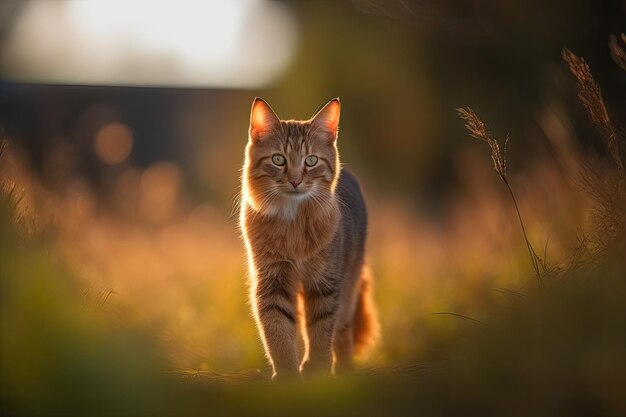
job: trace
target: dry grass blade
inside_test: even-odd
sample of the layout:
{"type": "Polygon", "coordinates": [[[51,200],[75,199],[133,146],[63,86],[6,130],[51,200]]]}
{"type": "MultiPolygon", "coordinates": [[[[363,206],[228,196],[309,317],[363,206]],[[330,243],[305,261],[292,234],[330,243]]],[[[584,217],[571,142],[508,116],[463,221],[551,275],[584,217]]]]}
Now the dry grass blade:
{"type": "MultiPolygon", "coordinates": [[[[0,195],[5,202],[6,202],[12,213],[15,213],[15,217],[16,223],[20,223],[20,215],[18,212],[18,207],[23,197],[17,184],[4,178],[0,178],[0,195]]],[[[2,163],[6,157],[8,142],[5,138],[3,132],[0,128],[0,163],[2,163]]]]}
{"type": "Polygon", "coordinates": [[[614,35],[610,35],[608,47],[609,45],[610,54],[615,63],[619,66],[626,71],[626,36],[623,32],[619,38],[614,35]]]}
{"type": "MultiPolygon", "coordinates": [[[[603,100],[600,87],[593,77],[589,67],[583,58],[577,56],[565,48],[562,55],[564,60],[568,63],[570,71],[577,80],[579,89],[578,98],[591,116],[592,121],[604,138],[608,152],[615,168],[603,167],[590,161],[584,165],[580,178],[580,183],[583,189],[591,196],[595,203],[591,216],[595,231],[585,240],[594,257],[602,257],[607,245],[617,237],[622,235],[626,225],[625,208],[624,184],[626,179],[624,175],[623,160],[624,133],[611,120],[606,106],[603,100]]],[[[626,42],[626,36],[621,34],[622,46],[615,36],[610,36],[609,45],[611,55],[617,64],[626,70],[626,54],[623,46],[626,42]]]]}
{"type": "Polygon", "coordinates": [[[517,201],[512,189],[507,178],[507,165],[506,154],[508,142],[508,136],[505,141],[503,153],[497,140],[493,138],[487,130],[485,124],[472,109],[467,107],[457,109],[458,114],[466,123],[465,127],[467,128],[471,136],[488,144],[490,148],[494,169],[505,184],[513,201],[529,254],[533,268],[535,272],[538,284],[543,288],[543,278],[539,267],[541,266],[544,272],[548,269],[546,263],[537,254],[530,243],[517,201]]]}
{"type": "Polygon", "coordinates": [[[3,165],[8,157],[9,149],[9,143],[4,134],[3,130],[0,127],[0,199],[4,205],[9,208],[12,220],[17,229],[20,233],[22,238],[27,238],[33,236],[38,229],[37,220],[25,202],[25,189],[13,180],[6,178],[3,174],[3,165]]]}
{"type": "Polygon", "coordinates": [[[4,154],[8,145],[8,143],[4,137],[4,134],[1,129],[0,132],[0,157],[1,159],[4,154]]]}
{"type": "Polygon", "coordinates": [[[185,379],[193,379],[202,382],[210,383],[241,382],[253,382],[270,383],[270,371],[266,369],[244,372],[239,372],[223,373],[201,370],[190,369],[186,370],[172,371],[172,374],[185,379]]]}
{"type": "Polygon", "coordinates": [[[456,313],[450,312],[435,312],[431,314],[434,315],[447,315],[464,319],[469,321],[483,326],[487,326],[488,325],[484,322],[479,320],[468,316],[456,313]]]}
{"type": "Polygon", "coordinates": [[[591,223],[594,227],[593,233],[587,237],[587,244],[595,257],[602,257],[608,244],[623,234],[626,227],[626,201],[624,196],[622,184],[624,179],[614,171],[588,163],[582,167],[579,183],[582,188],[593,200],[595,204],[590,214],[591,223]]]}
{"type": "Polygon", "coordinates": [[[578,83],[579,91],[578,95],[579,99],[588,112],[594,124],[606,140],[608,150],[613,161],[619,170],[620,176],[623,172],[623,162],[620,154],[621,138],[619,130],[613,125],[606,107],[603,100],[600,87],[593,77],[589,67],[584,59],[576,55],[566,48],[562,52],[563,59],[567,62],[570,71],[574,76],[578,83]]]}

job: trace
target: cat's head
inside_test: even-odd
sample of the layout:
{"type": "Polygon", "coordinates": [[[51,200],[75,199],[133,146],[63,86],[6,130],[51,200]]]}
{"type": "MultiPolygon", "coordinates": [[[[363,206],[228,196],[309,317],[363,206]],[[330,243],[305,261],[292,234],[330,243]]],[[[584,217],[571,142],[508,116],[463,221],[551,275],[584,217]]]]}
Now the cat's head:
{"type": "Polygon", "coordinates": [[[276,214],[281,211],[296,210],[300,203],[307,200],[322,201],[328,200],[334,192],[340,169],[339,156],[336,144],[340,114],[340,103],[338,98],[330,101],[310,119],[305,121],[280,120],[268,104],[260,98],[256,98],[253,103],[251,112],[248,144],[246,150],[246,158],[243,175],[244,192],[248,201],[254,209],[266,214],[276,214]]]}

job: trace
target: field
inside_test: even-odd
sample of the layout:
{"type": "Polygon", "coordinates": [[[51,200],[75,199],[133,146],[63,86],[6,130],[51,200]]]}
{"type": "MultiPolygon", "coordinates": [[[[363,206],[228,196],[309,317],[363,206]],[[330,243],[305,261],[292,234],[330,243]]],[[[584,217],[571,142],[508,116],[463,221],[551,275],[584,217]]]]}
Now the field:
{"type": "MultiPolygon", "coordinates": [[[[535,118],[547,142],[533,158],[507,166],[518,148],[516,131],[491,133],[489,113],[477,115],[471,108],[458,109],[458,126],[466,124],[465,145],[455,149],[447,177],[455,179],[436,205],[418,204],[419,196],[387,189],[374,180],[377,172],[358,162],[350,167],[362,180],[370,221],[367,252],[382,329],[380,341],[367,355],[358,359],[355,374],[289,384],[273,384],[248,306],[244,249],[238,232],[236,205],[239,169],[213,155],[204,168],[215,194],[232,196],[227,199],[191,193],[185,168],[171,161],[135,166],[125,159],[123,126],[109,125],[120,146],[97,148],[99,159],[112,162],[96,183],[70,169],[79,157],[63,146],[44,151],[43,173],[34,168],[24,147],[3,133],[0,157],[0,244],[1,410],[3,415],[173,415],[177,416],[460,415],[556,416],[561,415],[626,415],[626,177],[625,172],[626,132],[603,99],[601,88],[584,59],[565,49],[561,65],[573,94],[562,98],[581,112],[571,115],[560,105],[545,105],[535,118]],[[582,145],[572,126],[585,123],[599,152],[582,145]]],[[[611,39],[611,56],[617,65],[626,70],[625,37],[611,39]]],[[[348,160],[355,145],[348,145],[345,154],[348,160]]]]}

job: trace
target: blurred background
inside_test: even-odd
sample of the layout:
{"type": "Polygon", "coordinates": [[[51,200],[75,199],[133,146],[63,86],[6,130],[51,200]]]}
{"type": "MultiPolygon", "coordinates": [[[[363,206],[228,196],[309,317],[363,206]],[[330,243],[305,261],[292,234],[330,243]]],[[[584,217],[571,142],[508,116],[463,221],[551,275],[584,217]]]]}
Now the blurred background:
{"type": "Polygon", "coordinates": [[[489,319],[494,306],[534,286],[532,267],[509,193],[493,170],[488,148],[468,135],[455,109],[471,105],[498,139],[508,138],[509,180],[515,190],[531,243],[553,266],[568,260],[594,204],[577,183],[585,158],[604,160],[607,148],[577,98],[576,82],[560,56],[566,47],[589,62],[615,126],[626,126],[626,74],[609,56],[608,38],[626,30],[626,3],[619,0],[594,1],[542,0],[489,2],[481,0],[224,1],[4,0],[0,5],[0,125],[8,142],[0,168],[1,181],[18,197],[13,209],[20,221],[16,237],[4,237],[3,284],[3,380],[4,402],[19,412],[41,412],[37,405],[63,397],[62,389],[91,375],[103,384],[138,384],[157,397],[163,388],[143,384],[155,369],[184,374],[207,375],[263,370],[265,362],[247,306],[244,255],[237,229],[236,203],[251,102],[256,95],[266,99],[282,119],[307,119],[328,99],[339,96],[343,104],[339,147],[343,163],[361,179],[371,216],[368,249],[382,325],[382,341],[361,366],[387,367],[407,363],[432,363],[448,358],[448,349],[489,319]],[[77,371],[64,353],[68,343],[77,352],[92,352],[81,363],[104,357],[103,370],[77,371]],[[76,335],[75,343],[39,332],[54,311],[51,327],[76,335]],[[36,238],[35,249],[13,244],[25,235],[36,238]],[[11,283],[11,274],[36,276],[40,278],[11,283]],[[35,389],[26,382],[36,377],[51,383],[35,389]],[[145,363],[147,350],[155,355],[154,362],[145,363]],[[50,389],[59,378],[67,383],[50,389]]]}

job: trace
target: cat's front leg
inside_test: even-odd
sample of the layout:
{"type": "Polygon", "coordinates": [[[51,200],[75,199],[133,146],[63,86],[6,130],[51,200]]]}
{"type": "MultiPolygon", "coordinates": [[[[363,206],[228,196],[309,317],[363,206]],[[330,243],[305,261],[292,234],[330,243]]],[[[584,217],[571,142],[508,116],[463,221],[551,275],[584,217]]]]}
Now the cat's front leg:
{"type": "Polygon", "coordinates": [[[261,335],[266,354],[273,368],[273,380],[292,379],[299,379],[298,359],[296,349],[296,325],[297,315],[295,270],[290,262],[276,262],[260,268],[257,272],[256,284],[251,295],[255,306],[256,318],[261,335]]]}
{"type": "Polygon", "coordinates": [[[333,340],[339,304],[340,289],[335,281],[327,278],[304,286],[304,299],[307,335],[309,344],[308,349],[308,357],[301,367],[304,375],[318,373],[328,375],[332,372],[333,352],[333,340]]]}

